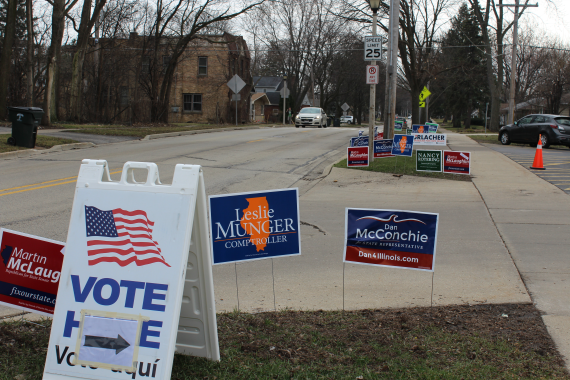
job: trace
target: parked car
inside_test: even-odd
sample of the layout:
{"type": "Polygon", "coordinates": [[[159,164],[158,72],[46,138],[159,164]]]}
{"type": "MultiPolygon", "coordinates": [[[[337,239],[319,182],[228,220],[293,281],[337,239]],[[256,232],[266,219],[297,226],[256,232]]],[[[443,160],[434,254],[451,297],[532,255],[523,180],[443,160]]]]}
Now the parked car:
{"type": "Polygon", "coordinates": [[[570,117],[559,115],[537,114],[528,115],[516,121],[512,124],[501,127],[499,131],[498,138],[503,145],[507,145],[512,142],[517,143],[527,143],[532,146],[536,146],[540,135],[543,148],[547,148],[551,145],[565,145],[570,147],[570,117]]]}
{"type": "Polygon", "coordinates": [[[304,129],[307,126],[318,126],[318,128],[327,128],[327,116],[323,109],[315,107],[305,107],[307,108],[302,108],[295,118],[295,125],[298,129],[301,125],[304,129]]]}
{"type": "Polygon", "coordinates": [[[344,115],[346,116],[340,116],[340,121],[341,123],[345,123],[354,124],[354,120],[353,116],[344,115]]]}

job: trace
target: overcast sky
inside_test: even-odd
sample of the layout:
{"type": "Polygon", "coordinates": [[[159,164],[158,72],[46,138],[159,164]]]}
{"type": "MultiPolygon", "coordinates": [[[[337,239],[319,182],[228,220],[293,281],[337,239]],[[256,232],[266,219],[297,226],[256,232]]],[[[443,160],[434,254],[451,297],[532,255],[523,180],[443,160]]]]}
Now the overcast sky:
{"type": "MultiPolygon", "coordinates": [[[[570,0],[532,0],[528,3],[535,4],[538,2],[539,7],[526,9],[524,17],[530,20],[532,24],[536,24],[539,28],[544,30],[549,36],[558,37],[563,41],[570,44],[570,0]]],[[[507,0],[511,3],[514,4],[514,0],[507,0]]]]}

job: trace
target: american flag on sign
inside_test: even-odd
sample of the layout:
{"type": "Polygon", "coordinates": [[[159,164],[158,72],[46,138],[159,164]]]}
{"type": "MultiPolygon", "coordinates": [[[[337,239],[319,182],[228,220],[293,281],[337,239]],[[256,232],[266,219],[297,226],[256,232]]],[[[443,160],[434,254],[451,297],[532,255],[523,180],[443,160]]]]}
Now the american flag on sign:
{"type": "Polygon", "coordinates": [[[161,263],[169,267],[162,255],[157,242],[152,239],[152,228],[154,223],[147,218],[146,212],[141,210],[127,211],[120,208],[104,211],[92,206],[85,206],[86,233],[89,259],[87,263],[91,266],[103,262],[113,262],[123,267],[134,262],[137,266],[141,266],[156,263],[161,263]]]}

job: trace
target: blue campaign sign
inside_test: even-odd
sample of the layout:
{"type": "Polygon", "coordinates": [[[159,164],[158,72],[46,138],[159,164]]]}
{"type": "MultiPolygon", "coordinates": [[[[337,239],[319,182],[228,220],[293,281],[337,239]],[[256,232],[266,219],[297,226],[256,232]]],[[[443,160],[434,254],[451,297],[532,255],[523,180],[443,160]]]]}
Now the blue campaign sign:
{"type": "Polygon", "coordinates": [[[369,142],[368,141],[368,136],[361,136],[357,137],[352,137],[350,143],[350,147],[368,146],[369,142]]]}
{"type": "Polygon", "coordinates": [[[213,251],[213,264],[218,264],[247,261],[296,255],[301,255],[300,238],[300,224],[298,200],[298,188],[292,189],[270,190],[266,191],[219,195],[209,197],[212,247],[213,251]]]}
{"type": "Polygon", "coordinates": [[[394,135],[394,136],[391,154],[399,156],[412,156],[413,150],[414,137],[407,135],[394,135]]]}
{"type": "Polygon", "coordinates": [[[378,140],[374,141],[374,158],[391,157],[393,156],[391,152],[392,150],[393,140],[391,139],[385,139],[381,140],[378,140]]]}
{"type": "Polygon", "coordinates": [[[435,213],[429,213],[395,210],[359,209],[347,208],[345,215],[345,247],[343,261],[360,264],[392,267],[430,271],[434,270],[439,215],[435,213]]]}
{"type": "Polygon", "coordinates": [[[428,126],[424,125],[412,125],[412,133],[428,133],[428,126]]]}

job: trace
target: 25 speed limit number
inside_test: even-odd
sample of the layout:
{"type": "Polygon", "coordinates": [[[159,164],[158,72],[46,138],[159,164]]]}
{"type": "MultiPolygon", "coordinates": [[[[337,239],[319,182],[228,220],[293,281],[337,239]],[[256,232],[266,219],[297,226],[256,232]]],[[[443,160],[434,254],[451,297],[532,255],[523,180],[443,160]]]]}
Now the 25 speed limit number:
{"type": "Polygon", "coordinates": [[[364,61],[370,61],[379,60],[382,56],[382,36],[366,36],[364,42],[364,61]]]}

